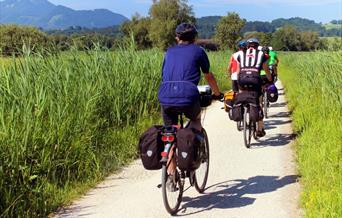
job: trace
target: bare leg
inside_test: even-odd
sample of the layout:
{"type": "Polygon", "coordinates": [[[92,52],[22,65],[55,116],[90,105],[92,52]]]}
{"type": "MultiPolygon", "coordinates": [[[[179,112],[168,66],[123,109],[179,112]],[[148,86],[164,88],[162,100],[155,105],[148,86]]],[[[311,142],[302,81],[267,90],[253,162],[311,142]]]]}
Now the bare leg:
{"type": "Polygon", "coordinates": [[[169,153],[168,160],[167,164],[168,168],[167,170],[169,175],[175,175],[176,169],[176,158],[174,156],[174,144],[171,148],[169,153]]]}

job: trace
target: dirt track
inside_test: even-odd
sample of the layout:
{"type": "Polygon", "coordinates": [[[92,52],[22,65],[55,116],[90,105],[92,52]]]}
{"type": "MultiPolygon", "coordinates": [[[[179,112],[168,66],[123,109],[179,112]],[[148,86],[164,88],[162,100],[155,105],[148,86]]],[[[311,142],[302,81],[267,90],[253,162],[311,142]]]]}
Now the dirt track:
{"type": "MultiPolygon", "coordinates": [[[[279,82],[277,86],[280,92],[280,97],[277,103],[273,104],[270,109],[270,116],[265,122],[267,135],[258,142],[253,141],[250,149],[244,148],[242,132],[237,132],[235,122],[230,121],[226,113],[220,108],[224,105],[220,102],[216,102],[207,110],[204,125],[208,133],[210,144],[210,172],[206,190],[204,194],[198,194],[193,186],[184,193],[181,208],[177,215],[188,217],[234,217],[238,218],[242,217],[251,218],[259,217],[263,218],[300,217],[301,213],[298,207],[299,191],[298,177],[295,169],[294,154],[292,150],[292,143],[293,137],[291,127],[291,122],[284,98],[284,90],[279,82]]],[[[161,179],[161,171],[145,171],[139,159],[118,174],[110,176],[102,183],[68,208],[60,212],[56,217],[131,217],[135,218],[146,217],[169,217],[163,205],[161,191],[157,187],[161,179]]],[[[188,180],[184,188],[189,186],[188,180]]]]}

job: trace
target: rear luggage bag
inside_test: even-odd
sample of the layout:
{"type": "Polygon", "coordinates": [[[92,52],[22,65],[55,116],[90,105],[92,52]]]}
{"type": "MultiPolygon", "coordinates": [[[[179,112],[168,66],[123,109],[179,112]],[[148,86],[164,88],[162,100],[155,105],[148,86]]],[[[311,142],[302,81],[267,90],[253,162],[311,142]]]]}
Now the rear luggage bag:
{"type": "Polygon", "coordinates": [[[160,161],[161,159],[161,153],[163,150],[164,144],[161,140],[161,134],[160,134],[163,127],[159,125],[156,125],[151,127],[142,134],[140,138],[138,148],[141,160],[145,169],[150,170],[157,170],[162,168],[162,165],[160,161]]]}
{"type": "Polygon", "coordinates": [[[261,84],[261,80],[260,76],[258,72],[248,72],[242,71],[239,73],[238,82],[239,86],[243,88],[255,88],[260,86],[261,84]]]}
{"type": "Polygon", "coordinates": [[[251,104],[250,103],[249,113],[250,121],[253,122],[257,122],[263,119],[263,113],[259,105],[251,104]]]}
{"type": "Polygon", "coordinates": [[[232,109],[231,112],[231,120],[238,122],[243,120],[243,111],[242,104],[235,104],[232,109]]]}
{"type": "Polygon", "coordinates": [[[243,105],[245,104],[249,104],[250,108],[249,107],[250,121],[255,122],[259,121],[263,118],[262,111],[259,105],[259,101],[258,94],[257,92],[242,92],[237,94],[234,101],[234,105],[232,111],[232,120],[237,121],[235,122],[242,121],[243,119],[243,112],[244,114],[243,105]]]}
{"type": "Polygon", "coordinates": [[[201,164],[200,159],[201,148],[203,145],[202,141],[204,138],[202,134],[203,133],[201,133],[195,129],[191,128],[182,128],[184,129],[179,129],[176,136],[177,140],[177,149],[178,153],[177,155],[178,167],[182,170],[190,170],[188,171],[196,170],[200,165],[201,164]]]}
{"type": "Polygon", "coordinates": [[[232,108],[234,103],[235,93],[235,92],[231,90],[227,92],[224,95],[224,108],[226,112],[229,112],[232,108]]]}
{"type": "Polygon", "coordinates": [[[237,93],[234,102],[234,104],[248,104],[246,103],[254,104],[258,105],[259,103],[259,96],[257,92],[249,91],[247,92],[243,92],[237,93]]]}

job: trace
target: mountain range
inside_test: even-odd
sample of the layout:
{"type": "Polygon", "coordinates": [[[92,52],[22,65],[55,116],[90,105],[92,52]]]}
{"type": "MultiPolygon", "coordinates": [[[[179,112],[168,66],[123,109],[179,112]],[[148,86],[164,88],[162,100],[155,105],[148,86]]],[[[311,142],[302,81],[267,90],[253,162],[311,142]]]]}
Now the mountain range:
{"type": "Polygon", "coordinates": [[[46,0],[5,0],[0,2],[0,24],[15,24],[36,26],[47,30],[50,29],[65,29],[71,26],[78,26],[90,28],[98,28],[119,25],[128,20],[129,19],[120,14],[114,13],[106,9],[84,10],[76,10],[60,5],[55,5],[46,0]]]}

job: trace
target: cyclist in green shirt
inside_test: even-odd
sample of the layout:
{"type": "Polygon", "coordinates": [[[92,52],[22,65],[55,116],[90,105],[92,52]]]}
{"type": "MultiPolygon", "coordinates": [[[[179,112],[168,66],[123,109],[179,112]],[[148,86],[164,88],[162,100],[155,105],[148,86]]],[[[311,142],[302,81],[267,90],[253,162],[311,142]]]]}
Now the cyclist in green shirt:
{"type": "Polygon", "coordinates": [[[268,47],[269,51],[269,59],[268,64],[270,68],[272,74],[273,80],[276,76],[277,77],[278,72],[277,71],[277,65],[279,64],[279,60],[277,54],[273,49],[272,47],[268,47]]]}
{"type": "MultiPolygon", "coordinates": [[[[265,70],[262,69],[260,72],[260,76],[262,81],[262,86],[266,85],[266,84],[270,83],[270,82],[267,77],[266,74],[265,70]]],[[[269,48],[265,46],[266,47],[261,47],[260,51],[261,49],[264,53],[265,57],[266,57],[268,66],[269,66],[270,57],[269,52],[270,52],[269,48]]],[[[273,75],[272,74],[272,79],[274,79],[273,75]]]]}

